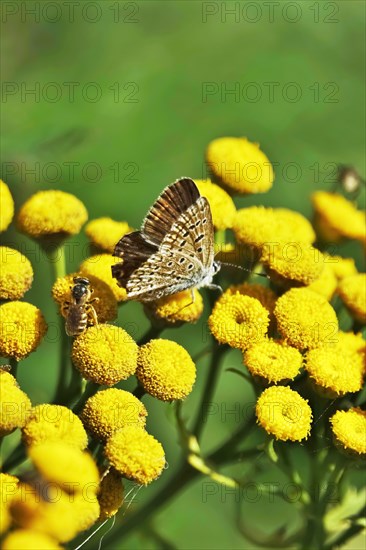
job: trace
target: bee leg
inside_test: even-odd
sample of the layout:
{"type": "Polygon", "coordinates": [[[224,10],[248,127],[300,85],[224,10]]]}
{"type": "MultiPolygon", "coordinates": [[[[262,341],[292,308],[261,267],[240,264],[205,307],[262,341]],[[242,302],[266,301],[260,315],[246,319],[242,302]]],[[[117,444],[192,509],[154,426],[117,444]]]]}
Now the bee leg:
{"type": "Polygon", "coordinates": [[[95,310],[93,306],[89,302],[86,307],[86,311],[89,318],[90,316],[92,320],[92,325],[98,325],[98,318],[95,310]]]}
{"type": "Polygon", "coordinates": [[[97,297],[96,297],[91,300],[89,300],[88,304],[95,303],[97,303],[101,300],[97,297]]]}
{"type": "Polygon", "coordinates": [[[66,301],[62,304],[61,309],[61,315],[65,317],[66,317],[69,309],[70,303],[71,302],[66,301]]]}

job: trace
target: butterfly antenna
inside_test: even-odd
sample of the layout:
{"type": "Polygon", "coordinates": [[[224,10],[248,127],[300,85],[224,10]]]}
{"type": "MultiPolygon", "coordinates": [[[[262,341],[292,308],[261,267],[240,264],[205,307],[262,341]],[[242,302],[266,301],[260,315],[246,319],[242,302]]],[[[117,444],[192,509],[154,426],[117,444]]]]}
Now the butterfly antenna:
{"type": "Polygon", "coordinates": [[[236,264],[225,262],[220,262],[220,265],[224,266],[233,267],[233,268],[248,272],[256,275],[261,276],[265,278],[270,279],[269,275],[268,274],[256,272],[250,269],[240,266],[236,264]]]}

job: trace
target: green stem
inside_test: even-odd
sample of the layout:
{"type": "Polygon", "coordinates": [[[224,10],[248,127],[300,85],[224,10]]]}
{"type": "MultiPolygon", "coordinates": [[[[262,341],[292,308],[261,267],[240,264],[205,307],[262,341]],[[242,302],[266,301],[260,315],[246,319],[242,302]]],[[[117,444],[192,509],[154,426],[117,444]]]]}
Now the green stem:
{"type": "Polygon", "coordinates": [[[45,248],[46,254],[52,266],[53,274],[56,279],[60,277],[64,277],[66,274],[66,260],[64,243],[53,246],[47,247],[45,248]]]}
{"type": "Polygon", "coordinates": [[[13,357],[9,359],[9,363],[11,368],[11,373],[16,379],[17,375],[18,365],[18,361],[14,358],[13,357]]]}
{"type": "Polygon", "coordinates": [[[25,448],[20,442],[4,462],[2,468],[3,472],[9,472],[11,473],[16,466],[17,466],[26,459],[26,453],[25,448]]]}
{"type": "Polygon", "coordinates": [[[79,400],[75,405],[73,408],[73,412],[78,415],[81,410],[82,410],[88,398],[95,394],[101,386],[91,381],[88,381],[85,387],[85,389],[79,400]]]}
{"type": "MultiPolygon", "coordinates": [[[[57,383],[54,400],[55,403],[62,403],[63,398],[67,385],[67,375],[70,363],[69,355],[69,339],[65,332],[64,321],[63,317],[59,315],[60,352],[59,356],[60,358],[57,383]]],[[[57,243],[53,246],[45,247],[46,254],[52,267],[54,280],[66,276],[66,265],[65,248],[63,243],[57,243]]]]}
{"type": "Polygon", "coordinates": [[[227,346],[220,346],[213,340],[212,349],[211,362],[209,368],[209,370],[207,374],[205,387],[202,395],[198,412],[194,426],[191,432],[199,439],[206,424],[204,420],[205,416],[204,411],[204,407],[211,403],[215,392],[216,386],[220,373],[220,363],[227,346]]]}
{"type": "Polygon", "coordinates": [[[70,339],[65,332],[64,323],[62,316],[60,314],[60,329],[61,333],[60,338],[60,356],[59,365],[58,380],[54,399],[54,403],[59,403],[63,404],[65,397],[65,393],[66,393],[68,373],[70,365],[70,355],[71,351],[70,346],[70,339]]]}
{"type": "Polygon", "coordinates": [[[138,383],[135,389],[132,393],[133,393],[133,395],[139,399],[141,399],[146,393],[145,389],[143,387],[140,383],[138,383]]]}

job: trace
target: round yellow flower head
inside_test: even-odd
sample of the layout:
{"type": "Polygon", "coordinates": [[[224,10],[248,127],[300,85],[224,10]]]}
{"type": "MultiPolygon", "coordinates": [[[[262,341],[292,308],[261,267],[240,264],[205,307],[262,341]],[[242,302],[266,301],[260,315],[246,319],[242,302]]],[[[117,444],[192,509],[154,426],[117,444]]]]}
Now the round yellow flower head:
{"type": "Polygon", "coordinates": [[[47,325],[41,311],[35,306],[26,302],[14,301],[0,305],[0,355],[4,357],[10,357],[20,361],[26,357],[38,347],[47,330],[47,325]]]}
{"type": "Polygon", "coordinates": [[[249,283],[245,282],[238,285],[234,285],[229,287],[222,295],[217,302],[224,302],[227,297],[234,295],[238,293],[242,295],[251,297],[256,299],[272,314],[274,310],[277,297],[275,293],[270,289],[260,284],[256,283],[249,283]]]}
{"type": "Polygon", "coordinates": [[[244,350],[260,340],[266,335],[269,322],[269,312],[261,305],[260,301],[254,298],[240,294],[238,293],[226,297],[224,301],[217,301],[208,320],[209,329],[218,342],[228,344],[232,347],[239,348],[244,350]]]}
{"type": "Polygon", "coordinates": [[[0,213],[0,233],[6,230],[10,224],[13,218],[14,214],[14,202],[12,196],[8,187],[1,179],[0,182],[0,202],[1,206],[0,213]]]}
{"type": "Polygon", "coordinates": [[[69,541],[75,537],[77,533],[89,527],[97,520],[100,510],[94,487],[84,486],[84,493],[71,493],[63,491],[60,486],[55,483],[50,483],[41,477],[31,485],[24,483],[19,484],[17,493],[11,504],[11,510],[15,523],[23,528],[38,531],[43,534],[48,535],[58,541],[65,542],[69,541]]]}
{"type": "Polygon", "coordinates": [[[343,279],[338,286],[338,293],[353,317],[361,324],[366,324],[366,273],[359,273],[359,274],[350,276],[343,279]]]}
{"type": "Polygon", "coordinates": [[[238,293],[245,296],[256,298],[268,312],[270,321],[269,330],[273,328],[275,323],[274,310],[277,298],[276,294],[270,289],[260,284],[243,282],[245,283],[230,286],[221,296],[216,302],[224,302],[227,297],[234,295],[238,293]]]}
{"type": "Polygon", "coordinates": [[[147,411],[144,405],[130,392],[115,388],[110,388],[98,392],[87,400],[80,416],[85,427],[92,436],[98,439],[104,440],[111,436],[114,432],[128,425],[133,424],[144,427],[146,421],[147,411]]]}
{"type": "Polygon", "coordinates": [[[361,333],[347,332],[339,331],[335,337],[336,341],[336,345],[341,346],[349,351],[356,352],[361,354],[365,354],[366,350],[366,342],[363,338],[361,333]]]}
{"type": "Polygon", "coordinates": [[[17,492],[17,486],[19,481],[17,477],[4,473],[0,473],[0,535],[4,533],[9,527],[11,523],[11,518],[9,509],[11,502],[13,498],[17,492]]]}
{"type": "Polygon", "coordinates": [[[173,341],[162,339],[155,339],[140,347],[138,357],[138,364],[136,372],[137,377],[146,392],[160,400],[167,401],[186,398],[192,390],[196,377],[196,367],[187,351],[177,343],[173,341]]]}
{"type": "Polygon", "coordinates": [[[81,450],[86,448],[88,442],[87,435],[80,419],[71,410],[64,406],[47,404],[42,404],[34,407],[22,431],[23,442],[28,446],[32,446],[52,442],[61,442],[77,448],[81,450]]]}
{"type": "Polygon", "coordinates": [[[310,376],[321,390],[322,395],[332,398],[351,392],[355,392],[361,389],[363,381],[364,367],[363,355],[339,343],[332,346],[324,346],[308,351],[305,363],[306,369],[310,376]]]}
{"type": "Polygon", "coordinates": [[[23,427],[27,421],[31,411],[32,406],[29,398],[19,387],[14,377],[5,371],[0,370],[0,394],[1,398],[0,413],[0,437],[11,433],[14,429],[23,427]]]}
{"type": "Polygon", "coordinates": [[[315,212],[315,226],[320,238],[325,241],[335,242],[341,238],[356,239],[365,242],[366,238],[366,220],[365,213],[358,210],[351,202],[341,195],[323,191],[318,191],[312,194],[312,201],[315,212]]]}
{"type": "Polygon", "coordinates": [[[94,494],[98,491],[99,483],[99,474],[98,469],[91,455],[62,441],[53,441],[35,445],[28,448],[28,454],[37,470],[45,480],[52,482],[58,485],[66,492],[70,494],[81,493],[87,491],[94,494]]]}
{"type": "Polygon", "coordinates": [[[165,456],[163,447],[156,439],[142,428],[135,426],[127,426],[113,434],[107,441],[105,448],[105,454],[111,465],[125,477],[142,485],[147,485],[159,477],[165,465],[165,456]]]}
{"type": "Polygon", "coordinates": [[[33,270],[30,261],[22,254],[16,250],[8,247],[2,246],[4,247],[0,247],[0,260],[1,264],[0,279],[0,300],[17,300],[23,297],[26,291],[30,288],[33,281],[33,270]]]}
{"type": "Polygon", "coordinates": [[[124,490],[121,475],[112,468],[111,468],[107,474],[102,478],[100,485],[100,490],[98,494],[98,499],[100,507],[100,515],[98,519],[99,521],[103,521],[114,516],[119,510],[123,504],[124,498],[124,490]]]}
{"type": "Polygon", "coordinates": [[[329,301],[331,300],[336,290],[337,286],[337,279],[334,273],[333,269],[329,263],[325,263],[322,271],[319,277],[314,280],[311,284],[307,286],[308,289],[313,291],[325,297],[329,301]]]}
{"type": "Polygon", "coordinates": [[[272,281],[282,286],[297,285],[308,285],[314,281],[321,275],[324,265],[324,259],[322,253],[307,243],[293,242],[284,242],[276,244],[273,249],[269,248],[263,250],[262,259],[272,281]]]}
{"type": "Polygon", "coordinates": [[[295,243],[313,244],[316,237],[313,229],[310,223],[304,216],[299,213],[283,208],[274,209],[261,206],[252,206],[254,207],[245,208],[238,210],[234,220],[233,228],[237,242],[248,245],[257,250],[267,258],[273,253],[274,248],[278,246],[282,243],[286,243],[289,248],[295,243]]]}
{"type": "Polygon", "coordinates": [[[273,168],[267,157],[259,148],[259,144],[250,142],[247,138],[227,137],[223,137],[214,140],[208,145],[206,153],[206,161],[212,173],[219,182],[232,191],[238,193],[263,193],[269,190],[272,186],[274,178],[273,168]]]}
{"type": "Polygon", "coordinates": [[[257,421],[267,432],[272,435],[278,440],[287,441],[300,441],[309,437],[312,418],[312,412],[307,400],[303,399],[298,393],[285,386],[272,386],[263,391],[257,401],[256,408],[257,421]]]}
{"type": "Polygon", "coordinates": [[[111,254],[113,253],[117,242],[125,235],[133,231],[133,229],[129,226],[127,222],[122,222],[116,221],[108,217],[102,217],[90,221],[85,228],[85,233],[93,245],[98,248],[111,254]]]}
{"type": "Polygon", "coordinates": [[[332,430],[338,444],[344,449],[360,455],[366,455],[366,411],[356,407],[346,411],[338,411],[329,419],[332,426],[332,430]]]}
{"type": "Polygon", "coordinates": [[[7,535],[3,542],[2,549],[5,550],[61,550],[61,547],[55,539],[45,533],[43,533],[34,529],[16,529],[7,535]]]}
{"type": "Polygon", "coordinates": [[[193,289],[194,295],[194,299],[192,302],[192,295],[190,290],[186,290],[172,295],[161,298],[154,302],[145,305],[146,314],[151,318],[151,320],[163,326],[178,326],[186,322],[189,323],[194,323],[199,319],[203,311],[203,300],[201,295],[197,289],[193,289]]]}
{"type": "MultiPolygon", "coordinates": [[[[103,323],[114,320],[117,316],[117,302],[112,290],[105,282],[98,278],[93,276],[88,276],[91,288],[93,290],[92,299],[99,298],[93,304],[99,323],[103,323]]],[[[71,303],[71,288],[73,285],[73,278],[76,276],[83,276],[83,273],[76,273],[68,274],[67,276],[58,278],[55,282],[52,288],[52,296],[56,303],[61,307],[66,301],[71,303]]]]}
{"type": "Polygon", "coordinates": [[[24,203],[19,212],[18,217],[18,226],[21,231],[34,238],[40,238],[53,235],[63,238],[79,233],[82,226],[87,220],[88,216],[87,210],[81,201],[71,194],[56,190],[49,190],[45,191],[40,191],[33,195],[24,203]]]}
{"type": "Polygon", "coordinates": [[[285,380],[292,380],[296,377],[300,370],[302,365],[302,354],[296,349],[289,346],[284,342],[264,339],[249,348],[244,354],[243,359],[250,373],[254,376],[258,376],[272,383],[276,383],[285,380]]]}
{"type": "Polygon", "coordinates": [[[236,211],[235,205],[230,195],[220,187],[209,180],[195,180],[194,180],[201,195],[207,198],[211,209],[214,227],[218,230],[224,230],[222,229],[232,228],[234,218],[236,211]]]}
{"type": "Polygon", "coordinates": [[[127,332],[121,328],[113,325],[99,325],[88,328],[74,340],[72,350],[72,360],[75,366],[81,373],[83,377],[98,384],[111,386],[122,380],[124,380],[135,373],[137,361],[138,346],[127,332]]]}
{"type": "Polygon", "coordinates": [[[338,320],[335,311],[324,297],[306,288],[293,288],[282,295],[277,301],[274,313],[276,317],[279,331],[283,337],[291,345],[301,350],[315,348],[327,343],[331,342],[332,335],[336,334],[338,330],[338,320]]]}
{"type": "Polygon", "coordinates": [[[355,262],[353,258],[344,258],[340,256],[330,256],[325,254],[328,262],[333,271],[336,278],[339,281],[349,276],[357,274],[357,269],[355,265],[355,262]]]}
{"type": "Polygon", "coordinates": [[[88,277],[92,276],[98,279],[107,285],[112,291],[114,296],[117,301],[123,301],[127,299],[126,289],[118,286],[116,279],[112,277],[111,267],[116,263],[120,263],[120,259],[117,259],[109,254],[98,254],[90,257],[83,261],[79,267],[79,271],[84,275],[88,277]]]}

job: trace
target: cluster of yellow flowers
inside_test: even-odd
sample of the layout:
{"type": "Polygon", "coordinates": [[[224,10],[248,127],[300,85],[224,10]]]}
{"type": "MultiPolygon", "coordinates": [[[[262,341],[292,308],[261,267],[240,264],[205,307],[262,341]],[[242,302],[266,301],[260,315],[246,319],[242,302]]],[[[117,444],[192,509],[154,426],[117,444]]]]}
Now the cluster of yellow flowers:
{"type": "MultiPolygon", "coordinates": [[[[22,299],[33,283],[32,263],[20,252],[7,246],[1,246],[0,300],[0,355],[10,360],[0,371],[1,406],[0,433],[3,437],[20,429],[22,447],[28,457],[26,470],[0,474],[1,512],[0,532],[5,533],[4,550],[35,548],[56,549],[96,523],[115,515],[123,503],[123,478],[145,486],[159,477],[166,464],[164,448],[146,429],[147,409],[141,400],[144,393],[165,402],[185,399],[193,389],[196,377],[196,366],[187,350],[172,340],[153,338],[140,345],[122,328],[114,324],[119,306],[126,301],[126,291],[112,278],[113,250],[117,241],[132,229],[127,222],[102,217],[91,221],[85,227],[93,252],[74,273],[59,273],[50,292],[61,313],[64,303],[72,301],[70,291],[75,276],[88,277],[92,289],[98,324],[91,324],[71,341],[71,357],[75,376],[84,381],[75,406],[64,394],[52,404],[32,405],[30,397],[19,387],[16,378],[16,364],[36,350],[47,332],[47,323],[40,309],[22,299]],[[114,385],[136,376],[138,386],[134,394],[114,385]]],[[[218,257],[240,266],[247,257],[263,268],[268,277],[264,284],[245,282],[228,286],[214,304],[208,318],[208,327],[214,339],[222,346],[240,350],[244,367],[260,390],[255,408],[257,422],[269,436],[282,441],[303,441],[311,435],[314,416],[312,399],[349,397],[348,406],[332,412],[327,421],[339,448],[355,455],[366,455],[366,412],[352,402],[352,395],[363,388],[366,348],[360,329],[366,323],[365,274],[358,272],[353,259],[332,255],[319,249],[319,244],[351,239],[366,243],[365,215],[341,195],[319,191],[312,196],[315,214],[314,226],[301,214],[287,209],[258,206],[236,209],[232,194],[264,193],[272,186],[274,175],[271,164],[258,145],[243,138],[219,138],[210,143],[207,149],[207,162],[212,179],[195,180],[200,192],[210,203],[217,240],[218,257]],[[341,331],[334,300],[344,305],[354,322],[354,330],[341,331]]],[[[87,209],[76,197],[64,192],[51,190],[39,192],[29,198],[17,213],[17,228],[44,246],[62,247],[65,239],[80,232],[88,217],[87,209]]],[[[145,305],[145,312],[157,333],[165,328],[198,321],[204,310],[202,294],[195,289],[193,303],[190,290],[145,305]]],[[[1,205],[0,230],[6,231],[14,216],[14,202],[6,183],[0,182],[1,205]]]]}

